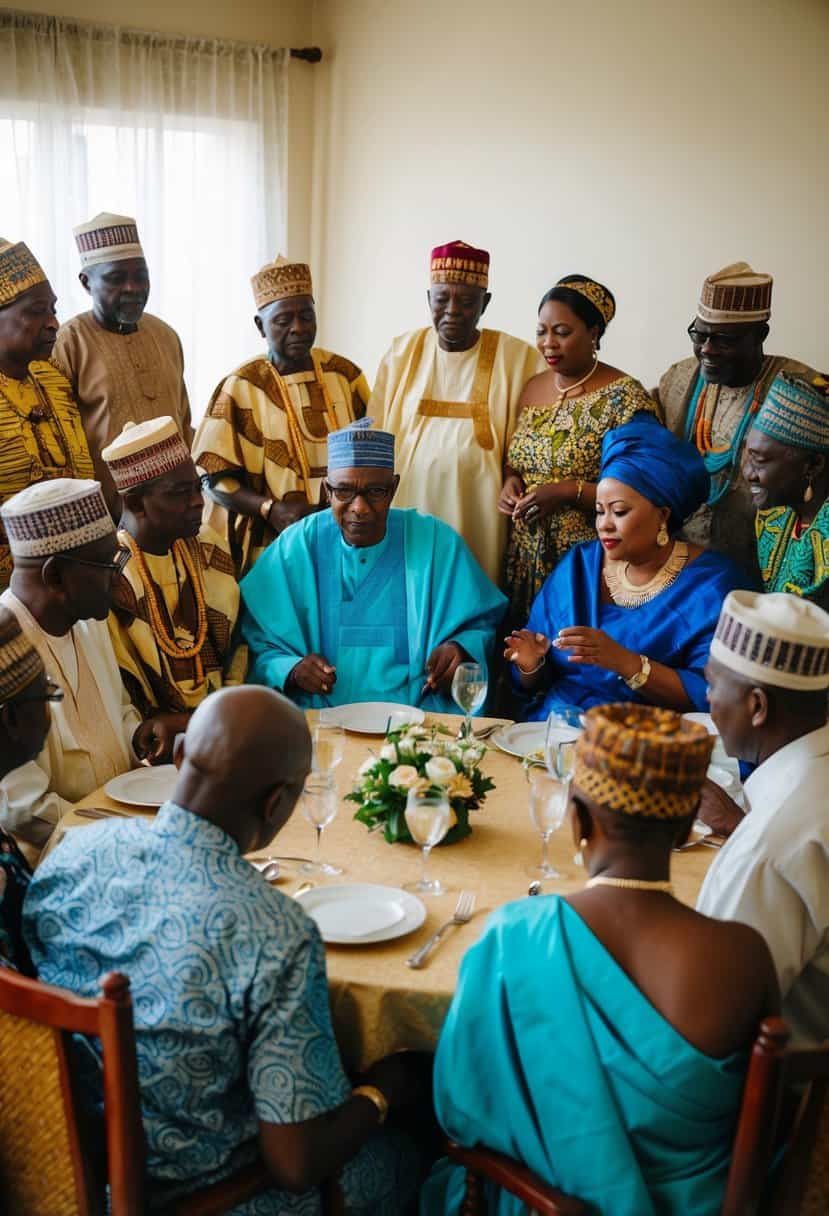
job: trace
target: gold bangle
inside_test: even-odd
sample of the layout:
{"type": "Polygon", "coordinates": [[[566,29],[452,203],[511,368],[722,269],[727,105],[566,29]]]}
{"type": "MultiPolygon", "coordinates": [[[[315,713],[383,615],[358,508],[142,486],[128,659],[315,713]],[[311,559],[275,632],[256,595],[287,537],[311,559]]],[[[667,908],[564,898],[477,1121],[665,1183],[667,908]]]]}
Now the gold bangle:
{"type": "Polygon", "coordinates": [[[269,520],[270,513],[274,505],[274,498],[267,498],[261,503],[259,509],[259,513],[262,519],[267,523],[269,520]]]}
{"type": "Polygon", "coordinates": [[[575,501],[575,505],[579,505],[581,501],[585,483],[583,479],[579,478],[577,481],[577,493],[575,501]]]}
{"type": "Polygon", "coordinates": [[[380,1126],[385,1123],[389,1110],[389,1103],[387,1098],[379,1088],[371,1085],[361,1085],[352,1089],[352,1097],[357,1096],[361,1096],[366,1098],[373,1103],[378,1112],[380,1126]]]}
{"type": "Polygon", "coordinates": [[[528,676],[536,673],[545,665],[547,657],[546,652],[540,659],[536,666],[528,671],[522,668],[516,659],[515,665],[520,673],[523,675],[528,676]]]}

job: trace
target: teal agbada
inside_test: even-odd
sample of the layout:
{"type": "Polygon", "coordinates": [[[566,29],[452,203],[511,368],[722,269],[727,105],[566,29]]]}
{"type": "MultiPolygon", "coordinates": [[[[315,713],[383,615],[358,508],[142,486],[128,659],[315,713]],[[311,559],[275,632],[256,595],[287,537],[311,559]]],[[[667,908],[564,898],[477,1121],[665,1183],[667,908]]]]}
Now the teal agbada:
{"type": "Polygon", "coordinates": [[[330,510],[313,514],[287,529],[272,543],[240,585],[243,607],[241,630],[251,654],[250,681],[282,690],[293,667],[309,653],[321,654],[336,668],[337,680],[328,696],[312,695],[291,688],[290,695],[300,706],[312,708],[375,700],[414,704],[439,712],[458,712],[450,696],[432,693],[420,700],[429,655],[441,643],[454,640],[476,661],[486,666],[493,650],[495,631],[506,606],[506,599],[483,573],[463,540],[444,522],[411,510],[390,510],[385,538],[378,545],[359,549],[345,543],[330,510]]]}
{"type": "MultiPolygon", "coordinates": [[[[550,1184],[588,1203],[592,1212],[626,1216],[719,1216],[729,1164],[730,1150],[747,1064],[745,1052],[716,1060],[695,1049],[655,1010],[571,906],[555,895],[508,904],[492,915],[480,940],[464,957],[455,996],[441,1034],[435,1065],[434,1101],[440,1123],[449,1137],[463,1145],[483,1144],[522,1162],[550,1184]]],[[[435,1166],[421,1193],[421,1216],[456,1216],[463,1196],[463,1171],[443,1161],[435,1166]]],[[[525,1207],[506,1193],[493,1188],[488,1197],[489,1216],[523,1216],[525,1207]]]]}

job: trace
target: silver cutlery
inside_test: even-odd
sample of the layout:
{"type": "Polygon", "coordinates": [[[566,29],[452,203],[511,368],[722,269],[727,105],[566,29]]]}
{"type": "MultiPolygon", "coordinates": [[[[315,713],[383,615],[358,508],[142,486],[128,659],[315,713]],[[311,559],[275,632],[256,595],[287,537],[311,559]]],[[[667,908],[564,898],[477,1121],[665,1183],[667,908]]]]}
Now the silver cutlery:
{"type": "Polygon", "coordinates": [[[313,864],[310,858],[300,856],[280,855],[264,855],[247,858],[251,863],[258,866],[273,862],[293,862],[298,863],[313,864]]]}
{"type": "Polygon", "coordinates": [[[311,881],[304,881],[293,894],[293,898],[296,898],[305,893],[313,888],[315,884],[311,881]]]}
{"type": "Polygon", "coordinates": [[[540,880],[534,880],[528,885],[527,895],[531,897],[540,895],[542,892],[542,886],[540,880]]]}
{"type": "MultiPolygon", "coordinates": [[[[493,723],[479,730],[473,730],[472,735],[477,740],[483,740],[487,738],[497,730],[509,724],[506,720],[493,723]]],[[[457,737],[459,740],[462,736],[462,732],[459,731],[457,737]]]]}
{"type": "Polygon", "coordinates": [[[423,967],[428,956],[442,938],[444,934],[451,926],[465,924],[472,918],[475,906],[476,897],[474,892],[462,891],[459,896],[453,916],[441,926],[424,945],[406,960],[409,967],[413,969],[419,969],[423,967]]]}
{"type": "Polygon", "coordinates": [[[130,812],[112,809],[82,807],[74,810],[75,815],[82,818],[93,819],[103,819],[111,817],[126,817],[131,818],[135,817],[130,812]]]}

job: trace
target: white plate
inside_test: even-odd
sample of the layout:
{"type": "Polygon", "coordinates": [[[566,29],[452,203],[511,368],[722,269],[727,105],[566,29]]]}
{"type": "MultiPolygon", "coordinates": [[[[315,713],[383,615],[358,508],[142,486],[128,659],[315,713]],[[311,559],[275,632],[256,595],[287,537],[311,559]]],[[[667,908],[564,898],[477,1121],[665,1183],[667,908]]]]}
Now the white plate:
{"type": "Polygon", "coordinates": [[[704,726],[710,735],[715,737],[719,737],[719,733],[710,714],[701,712],[689,712],[681,715],[686,719],[697,723],[704,726]]]}
{"type": "Polygon", "coordinates": [[[157,808],[172,797],[179,770],[172,764],[153,767],[142,766],[113,778],[104,787],[105,793],[115,800],[132,806],[157,808]]]}
{"type": "Polygon", "coordinates": [[[296,897],[317,924],[326,943],[354,945],[371,944],[405,936],[421,926],[426,916],[426,909],[422,901],[414,895],[401,889],[365,883],[350,883],[313,888],[296,897]]]}
{"type": "Polygon", "coordinates": [[[418,725],[424,721],[425,715],[421,709],[397,703],[375,702],[362,702],[320,709],[320,722],[324,724],[339,725],[349,731],[363,734],[384,735],[390,718],[394,714],[405,714],[407,725],[418,725]]]}
{"type": "Polygon", "coordinates": [[[499,750],[522,759],[528,755],[539,750],[543,751],[545,745],[546,721],[513,724],[512,726],[501,727],[494,731],[490,738],[490,742],[494,744],[499,750]]]}

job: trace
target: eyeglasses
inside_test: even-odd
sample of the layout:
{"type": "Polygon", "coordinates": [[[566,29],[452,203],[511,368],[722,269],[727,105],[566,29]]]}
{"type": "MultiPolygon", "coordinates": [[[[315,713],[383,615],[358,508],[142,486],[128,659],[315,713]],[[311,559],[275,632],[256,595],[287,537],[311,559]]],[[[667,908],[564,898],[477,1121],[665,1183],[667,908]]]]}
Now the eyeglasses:
{"type": "Polygon", "coordinates": [[[379,505],[390,498],[395,488],[393,485],[377,485],[360,488],[345,486],[334,485],[325,480],[325,486],[328,492],[338,503],[347,504],[353,502],[355,498],[362,497],[371,505],[379,505]]]}
{"type": "MultiPolygon", "coordinates": [[[[13,699],[15,705],[18,706],[26,702],[33,703],[40,703],[44,702],[59,703],[63,701],[64,697],[64,691],[52,680],[47,677],[45,690],[44,693],[22,696],[13,699]]],[[[9,703],[9,702],[0,703],[0,708],[9,703]]]]}
{"type": "Polygon", "coordinates": [[[74,563],[108,571],[115,575],[122,573],[131,556],[130,550],[120,547],[113,562],[106,563],[80,558],[68,553],[62,553],[55,555],[60,559],[74,563]]]}
{"type": "Polygon", "coordinates": [[[706,332],[700,331],[693,322],[686,330],[694,346],[701,346],[707,343],[724,349],[733,349],[752,331],[743,330],[736,333],[718,332],[706,332]]]}

